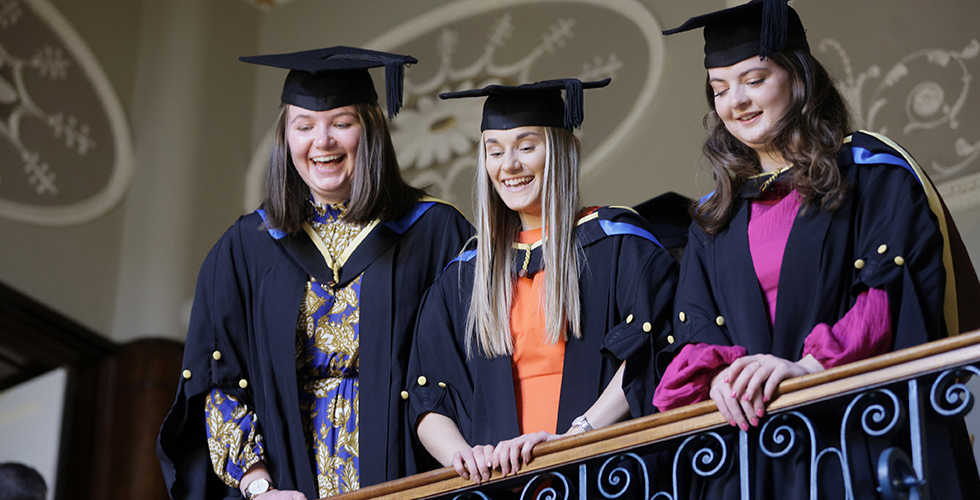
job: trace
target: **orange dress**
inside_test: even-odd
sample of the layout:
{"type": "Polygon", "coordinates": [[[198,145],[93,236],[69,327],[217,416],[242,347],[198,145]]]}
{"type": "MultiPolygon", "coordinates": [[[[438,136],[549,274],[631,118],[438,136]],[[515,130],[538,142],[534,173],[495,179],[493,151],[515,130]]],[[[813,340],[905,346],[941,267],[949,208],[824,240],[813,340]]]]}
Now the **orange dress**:
{"type": "MultiPolygon", "coordinates": [[[[532,276],[516,278],[510,316],[510,324],[513,340],[512,369],[517,410],[521,433],[544,431],[556,433],[557,420],[563,368],[565,341],[560,339],[554,346],[545,341],[545,320],[542,305],[545,283],[545,271],[541,270],[532,276]]],[[[529,244],[539,241],[541,237],[541,228],[520,232],[519,243],[529,244]]]]}

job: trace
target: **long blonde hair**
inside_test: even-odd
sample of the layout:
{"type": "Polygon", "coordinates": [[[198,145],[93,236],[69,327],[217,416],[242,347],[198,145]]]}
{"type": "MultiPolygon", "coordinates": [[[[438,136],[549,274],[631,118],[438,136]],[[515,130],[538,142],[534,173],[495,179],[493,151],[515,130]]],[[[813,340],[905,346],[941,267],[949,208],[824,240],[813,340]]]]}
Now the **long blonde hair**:
{"type": "MultiPolygon", "coordinates": [[[[580,199],[579,188],[579,141],[569,130],[544,126],[547,150],[542,189],[543,264],[546,271],[543,304],[545,312],[545,340],[553,345],[567,338],[566,329],[576,338],[581,338],[578,248],[575,236],[580,199]]],[[[513,263],[515,255],[513,244],[521,229],[520,214],[509,209],[498,195],[487,174],[485,144],[482,138],[479,147],[475,190],[477,239],[474,281],[466,327],[465,348],[469,357],[478,351],[488,358],[512,354],[513,350],[510,318],[514,281],[513,263]]]]}

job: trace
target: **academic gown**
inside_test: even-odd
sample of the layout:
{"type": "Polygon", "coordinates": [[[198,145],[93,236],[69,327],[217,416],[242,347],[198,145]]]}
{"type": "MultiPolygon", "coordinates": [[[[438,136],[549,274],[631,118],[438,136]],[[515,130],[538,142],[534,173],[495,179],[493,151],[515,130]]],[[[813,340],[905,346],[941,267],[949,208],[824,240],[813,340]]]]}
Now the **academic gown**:
{"type": "MultiPolygon", "coordinates": [[[[334,282],[335,276],[307,235],[261,230],[262,215],[258,212],[241,217],[220,239],[205,259],[199,276],[176,400],[160,431],[157,449],[171,498],[240,498],[239,491],[224,484],[212,470],[205,431],[204,399],[215,386],[244,403],[256,413],[265,448],[265,463],[277,488],[301,490],[309,499],[318,498],[314,465],[309,458],[300,413],[296,368],[296,326],[299,307],[310,275],[322,283],[334,282]]],[[[362,487],[416,473],[416,462],[407,428],[406,406],[399,396],[407,366],[411,336],[420,297],[472,234],[472,227],[453,206],[426,200],[419,203],[399,220],[379,223],[362,242],[340,270],[338,284],[342,286],[361,275],[359,362],[359,431],[360,483],[362,487]]]]}
{"type": "MultiPolygon", "coordinates": [[[[830,211],[814,206],[803,208],[794,222],[786,246],[780,272],[776,313],[772,327],[768,320],[765,294],[758,284],[748,242],[749,203],[758,193],[758,185],[746,185],[735,204],[730,225],[711,236],[692,223],[683,259],[674,316],[677,341],[659,354],[658,369],[664,370],[674,354],[690,342],[745,347],[749,354],[769,353],[793,361],[801,359],[805,339],[817,323],[835,324],[854,304],[859,293],[873,287],[888,293],[893,335],[892,351],[947,337],[957,314],[954,275],[946,270],[950,263],[949,220],[931,184],[908,153],[884,137],[860,131],[851,135],[835,158],[850,190],[837,210],[830,211]]],[[[962,420],[955,420],[946,428],[930,424],[927,439],[931,465],[952,462],[963,467],[931,467],[929,481],[934,486],[932,498],[960,498],[957,486],[962,482],[980,487],[972,454],[950,444],[967,438],[962,420]]],[[[753,498],[807,498],[808,494],[806,459],[777,461],[763,456],[760,450],[753,459],[753,498]]],[[[702,498],[738,498],[737,473],[729,479],[706,484],[695,478],[693,490],[704,487],[702,498]],[[725,484],[725,495],[716,489],[725,484]]],[[[853,477],[875,478],[868,450],[876,447],[866,444],[854,452],[853,477]]],[[[836,439],[840,426],[817,421],[827,439],[836,439]]],[[[856,492],[872,488],[856,498],[874,498],[873,480],[855,484],[856,492]]],[[[956,271],[968,282],[977,282],[971,265],[956,271]]],[[[827,495],[838,485],[832,480],[825,485],[827,495]]]]}
{"type": "MultiPolygon", "coordinates": [[[[626,363],[623,386],[632,416],[636,417],[656,411],[651,402],[657,378],[651,364],[653,352],[666,344],[671,331],[671,306],[677,278],[677,264],[650,233],[644,220],[631,210],[606,207],[582,219],[576,231],[580,262],[581,338],[569,337],[565,345],[557,425],[558,433],[570,428],[572,420],[589,409],[610,381],[624,359],[626,363]]],[[[407,386],[410,420],[414,429],[423,415],[433,411],[453,419],[470,445],[491,444],[520,435],[510,355],[490,359],[479,353],[467,359],[465,348],[465,325],[473,283],[475,250],[469,250],[451,264],[427,293],[420,311],[407,386]]],[[[542,268],[541,247],[533,249],[527,269],[530,275],[542,268]]],[[[516,251],[514,266],[515,277],[525,261],[525,251],[516,251]]]]}

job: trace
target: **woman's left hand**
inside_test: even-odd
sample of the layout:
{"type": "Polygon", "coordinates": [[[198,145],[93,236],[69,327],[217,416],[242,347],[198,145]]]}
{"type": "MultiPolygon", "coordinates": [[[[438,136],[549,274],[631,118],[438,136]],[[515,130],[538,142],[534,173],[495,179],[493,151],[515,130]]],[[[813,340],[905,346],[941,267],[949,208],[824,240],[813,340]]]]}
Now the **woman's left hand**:
{"type": "Polygon", "coordinates": [[[823,370],[823,366],[809,354],[799,361],[793,362],[770,354],[756,354],[742,357],[733,362],[725,371],[725,375],[732,385],[732,397],[744,401],[758,401],[760,394],[764,403],[773,399],[776,389],[783,380],[813,373],[823,370]]]}
{"type": "Polygon", "coordinates": [[[563,436],[542,431],[534,433],[525,434],[509,440],[502,441],[495,447],[491,456],[492,467],[501,471],[504,476],[513,473],[517,473],[520,469],[522,464],[530,463],[533,459],[533,449],[537,444],[557,439],[563,436]]]}

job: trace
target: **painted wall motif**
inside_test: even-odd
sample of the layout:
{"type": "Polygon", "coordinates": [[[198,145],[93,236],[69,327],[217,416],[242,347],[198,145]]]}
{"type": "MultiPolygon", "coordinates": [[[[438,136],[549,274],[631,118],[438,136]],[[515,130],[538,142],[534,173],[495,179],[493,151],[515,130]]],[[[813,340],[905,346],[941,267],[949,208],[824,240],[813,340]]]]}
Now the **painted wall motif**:
{"type": "Polygon", "coordinates": [[[972,85],[975,73],[980,73],[980,44],[976,38],[968,40],[962,48],[924,48],[913,52],[892,63],[874,64],[864,70],[853,68],[845,44],[833,38],[825,38],[816,45],[817,56],[824,61],[837,63],[843,69],[837,84],[852,108],[855,127],[881,133],[894,139],[916,155],[922,166],[939,187],[947,203],[953,210],[980,205],[980,99],[972,85]]]}
{"type": "Polygon", "coordinates": [[[132,157],[130,137],[121,106],[97,61],[71,26],[47,0],[5,0],[0,3],[0,157],[0,216],[22,221],[47,225],[83,223],[104,214],[121,199],[130,180],[132,157]]]}

